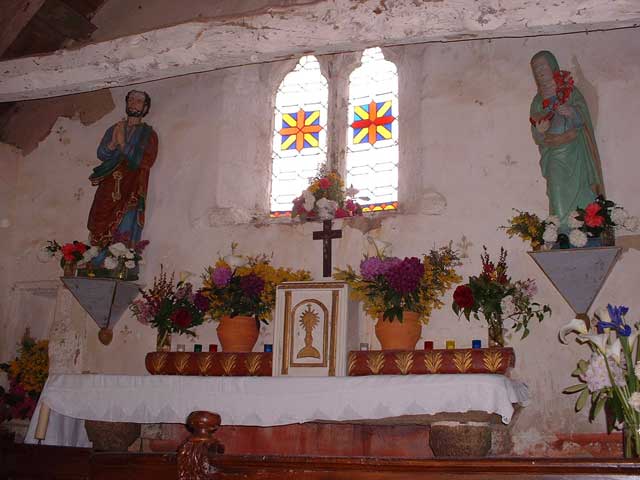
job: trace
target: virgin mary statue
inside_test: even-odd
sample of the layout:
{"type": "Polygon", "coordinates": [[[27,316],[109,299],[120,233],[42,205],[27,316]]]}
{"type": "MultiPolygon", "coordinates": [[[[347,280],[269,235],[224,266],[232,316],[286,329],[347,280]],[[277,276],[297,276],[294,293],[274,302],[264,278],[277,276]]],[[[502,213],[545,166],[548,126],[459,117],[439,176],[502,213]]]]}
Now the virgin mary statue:
{"type": "Polygon", "coordinates": [[[531,66],[538,91],[532,101],[530,109],[530,119],[532,136],[539,149],[541,171],[547,182],[547,194],[549,201],[549,214],[557,216],[560,220],[560,231],[566,233],[569,229],[567,224],[569,216],[577,207],[583,208],[593,201],[602,188],[602,182],[599,171],[600,162],[591,119],[586,102],[582,94],[574,85],[570,73],[560,70],[556,59],[553,54],[547,51],[540,51],[531,58],[531,66]]]}

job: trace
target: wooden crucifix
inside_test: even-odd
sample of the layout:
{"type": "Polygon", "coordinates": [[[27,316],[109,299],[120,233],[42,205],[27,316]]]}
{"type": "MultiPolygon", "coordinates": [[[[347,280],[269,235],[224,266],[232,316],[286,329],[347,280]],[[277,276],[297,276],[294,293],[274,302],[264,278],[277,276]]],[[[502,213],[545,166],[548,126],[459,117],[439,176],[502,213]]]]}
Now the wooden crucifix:
{"type": "Polygon", "coordinates": [[[323,230],[319,231],[313,232],[313,240],[323,240],[323,277],[331,277],[332,267],[332,239],[342,238],[342,230],[331,230],[332,220],[323,220],[323,230]]]}

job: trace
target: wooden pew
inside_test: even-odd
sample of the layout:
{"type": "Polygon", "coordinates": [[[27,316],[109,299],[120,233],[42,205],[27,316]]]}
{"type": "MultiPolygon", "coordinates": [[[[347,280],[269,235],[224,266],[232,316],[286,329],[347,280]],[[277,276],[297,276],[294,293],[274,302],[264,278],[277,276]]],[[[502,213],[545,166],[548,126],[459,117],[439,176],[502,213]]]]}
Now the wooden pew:
{"type": "Polygon", "coordinates": [[[598,479],[617,480],[640,478],[640,461],[618,459],[554,458],[413,459],[357,457],[271,456],[225,455],[223,447],[215,438],[215,432],[220,425],[220,416],[207,412],[193,412],[187,421],[193,434],[180,448],[177,454],[121,453],[107,453],[95,452],[90,449],[14,444],[8,441],[0,441],[0,479],[59,480],[126,480],[133,479],[148,480],[294,480],[477,480],[594,480],[598,479]]]}

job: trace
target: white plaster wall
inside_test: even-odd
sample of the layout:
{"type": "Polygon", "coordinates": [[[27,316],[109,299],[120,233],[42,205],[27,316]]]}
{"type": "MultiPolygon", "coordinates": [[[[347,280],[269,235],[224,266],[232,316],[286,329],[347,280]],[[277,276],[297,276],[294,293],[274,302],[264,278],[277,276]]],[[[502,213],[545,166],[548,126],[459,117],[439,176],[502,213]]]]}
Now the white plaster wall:
{"type": "MultiPolygon", "coordinates": [[[[640,105],[634,101],[640,88],[640,44],[636,30],[545,38],[501,40],[395,47],[387,52],[397,63],[400,80],[400,200],[406,212],[385,217],[377,236],[393,242],[395,255],[415,255],[452,240],[456,246],[464,236],[472,243],[461,273],[465,276],[479,272],[479,254],[484,243],[495,256],[502,244],[508,249],[512,277],[537,279],[540,301],[551,304],[554,316],[534,328],[526,341],[511,340],[518,356],[514,376],[528,383],[533,399],[518,421],[519,440],[531,443],[550,436],[552,432],[603,431],[601,421],[589,426],[585,415],[573,414],[573,398],[559,392],[573,382],[569,375],[586,349],[558,344],[556,330],[573,315],[570,309],[526,254],[528,246],[498,230],[515,208],[546,213],[545,185],[539,170],[537,149],[529,135],[528,110],[535,89],[528,63],[535,51],[549,48],[558,58],[563,69],[571,70],[593,110],[608,196],[640,215],[636,183],[640,170],[636,157],[640,141],[635,131],[640,105]]],[[[229,218],[247,217],[267,206],[272,123],[272,95],[284,71],[283,64],[274,63],[182,77],[143,85],[154,99],[148,119],[160,137],[159,157],[151,175],[145,236],[150,240],[142,280],[149,284],[162,263],[167,270],[193,272],[196,284],[205,265],[212,263],[219,253],[226,254],[232,241],[240,242],[240,253],[273,252],[275,264],[309,268],[317,279],[321,276],[321,244],[310,239],[318,224],[247,223],[234,226],[229,218]]],[[[42,264],[33,256],[35,246],[49,237],[64,241],[86,238],[85,223],[94,192],[87,179],[95,160],[95,148],[105,129],[121,117],[125,89],[112,90],[118,109],[87,128],[75,120],[59,119],[50,136],[33,153],[19,162],[11,247],[0,250],[2,266],[12,266],[12,281],[50,280],[61,274],[55,263],[42,264]]],[[[153,349],[155,334],[126,314],[116,328],[113,343],[106,348],[97,342],[97,328],[88,320],[85,368],[94,372],[143,374],[145,353],[153,349]]],[[[595,304],[624,303],[631,308],[631,321],[640,316],[637,291],[640,252],[625,252],[595,304]]],[[[466,324],[446,307],[434,314],[422,335],[442,346],[445,339],[455,339],[458,345],[469,345],[472,338],[487,338],[480,323],[466,324]]],[[[334,244],[334,266],[357,264],[366,246],[362,232],[346,226],[343,239],[334,244]]],[[[198,343],[215,343],[215,324],[200,327],[198,343]]],[[[15,152],[1,148],[2,164],[15,165],[15,152]]],[[[3,326],[21,321],[4,316],[3,326]]],[[[271,336],[267,330],[256,348],[271,336]]],[[[186,338],[173,343],[190,343],[186,338]]]]}

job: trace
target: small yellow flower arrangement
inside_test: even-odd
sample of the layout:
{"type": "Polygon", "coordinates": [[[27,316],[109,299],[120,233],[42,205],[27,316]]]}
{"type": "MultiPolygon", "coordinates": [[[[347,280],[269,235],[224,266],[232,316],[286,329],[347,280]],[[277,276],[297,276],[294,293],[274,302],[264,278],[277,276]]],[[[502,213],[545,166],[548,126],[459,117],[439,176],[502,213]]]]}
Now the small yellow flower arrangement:
{"type": "Polygon", "coordinates": [[[49,363],[48,358],[48,340],[37,341],[31,338],[28,328],[22,339],[18,352],[18,356],[13,360],[7,363],[0,364],[0,370],[7,372],[9,381],[9,390],[5,392],[4,389],[0,388],[0,422],[14,418],[27,419],[32,417],[39,396],[43,389],[48,376],[49,363]]]}

